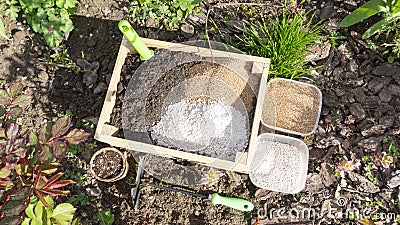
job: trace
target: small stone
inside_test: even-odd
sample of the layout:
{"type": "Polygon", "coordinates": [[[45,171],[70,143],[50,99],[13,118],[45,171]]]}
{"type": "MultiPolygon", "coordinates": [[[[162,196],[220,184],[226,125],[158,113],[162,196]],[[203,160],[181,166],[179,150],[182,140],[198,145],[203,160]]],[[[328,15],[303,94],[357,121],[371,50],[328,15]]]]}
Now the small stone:
{"type": "Polygon", "coordinates": [[[358,146],[364,150],[369,151],[367,152],[372,152],[378,150],[378,149],[380,145],[381,140],[379,138],[373,137],[372,137],[365,139],[361,140],[358,144],[358,146]]]}
{"type": "Polygon", "coordinates": [[[388,88],[390,87],[384,87],[379,93],[379,97],[382,102],[389,102],[392,98],[392,94],[390,89],[388,88]]]}
{"type": "Polygon", "coordinates": [[[400,85],[394,84],[390,84],[389,87],[389,89],[392,95],[396,96],[400,96],[400,85]]]}
{"type": "Polygon", "coordinates": [[[99,62],[93,62],[91,63],[84,59],[78,59],[77,62],[78,66],[85,70],[86,71],[83,75],[83,83],[90,88],[96,83],[98,75],[97,76],[97,72],[98,70],[100,65],[99,62]]]}
{"type": "Polygon", "coordinates": [[[350,146],[350,141],[347,139],[345,139],[342,143],[342,147],[344,150],[348,150],[350,146]]]}
{"type": "Polygon", "coordinates": [[[336,15],[336,13],[334,9],[334,1],[332,0],[328,0],[325,5],[323,5],[322,9],[321,9],[319,17],[323,20],[328,19],[336,15]]]}
{"type": "Polygon", "coordinates": [[[347,65],[348,69],[352,72],[356,74],[358,74],[358,65],[356,61],[357,60],[351,59],[350,59],[348,64],[347,65]]]}
{"type": "Polygon", "coordinates": [[[375,135],[381,135],[385,132],[386,128],[386,126],[382,125],[376,125],[364,130],[360,133],[365,137],[367,137],[375,135]]]}
{"type": "Polygon", "coordinates": [[[325,189],[325,185],[322,183],[322,179],[320,175],[316,173],[312,173],[307,175],[307,179],[305,189],[302,191],[306,192],[317,193],[325,189]]]}
{"type": "Polygon", "coordinates": [[[146,19],[145,23],[146,27],[153,28],[158,28],[159,25],[156,22],[154,18],[148,16],[146,19]]]}
{"type": "Polygon", "coordinates": [[[329,55],[329,54],[331,47],[331,43],[328,41],[323,42],[319,41],[317,41],[316,44],[315,44],[309,48],[309,50],[306,54],[306,60],[309,61],[315,61],[327,58],[329,55]]]}
{"type": "Polygon", "coordinates": [[[315,143],[315,147],[320,148],[326,148],[332,146],[339,146],[340,144],[340,142],[338,138],[333,136],[328,136],[330,137],[325,137],[320,140],[319,140],[315,143]]]}
{"type": "Polygon", "coordinates": [[[398,187],[399,185],[400,187],[400,171],[396,171],[395,175],[396,173],[397,175],[393,177],[392,178],[388,183],[388,186],[393,189],[394,188],[398,187]]]}
{"type": "Polygon", "coordinates": [[[349,172],[348,174],[351,181],[352,179],[353,183],[352,183],[358,190],[369,193],[376,193],[380,191],[379,187],[374,184],[366,178],[365,177],[354,172],[349,172]]]}
{"type": "Polygon", "coordinates": [[[324,93],[323,94],[323,99],[322,97],[323,103],[323,105],[329,107],[335,107],[339,104],[338,103],[337,97],[333,91],[330,90],[324,93]]]}
{"type": "Polygon", "coordinates": [[[104,93],[107,92],[108,87],[105,83],[101,82],[102,83],[99,83],[96,87],[93,92],[94,92],[94,94],[104,93]]]}
{"type": "Polygon", "coordinates": [[[90,37],[89,38],[87,42],[88,47],[93,48],[91,47],[95,47],[97,43],[95,39],[96,38],[90,37]]]}
{"type": "Polygon", "coordinates": [[[399,73],[400,75],[400,67],[394,64],[389,63],[385,63],[383,64],[378,65],[380,66],[375,67],[373,71],[371,72],[375,75],[382,76],[391,76],[396,77],[399,73]]]}
{"type": "Polygon", "coordinates": [[[393,126],[395,117],[394,115],[390,115],[388,116],[384,116],[380,118],[379,119],[379,124],[380,124],[386,127],[387,128],[391,128],[393,126]]]}
{"type": "Polygon", "coordinates": [[[360,87],[353,89],[353,93],[357,102],[362,103],[364,103],[366,100],[366,96],[363,89],[360,87]]]}
{"type": "Polygon", "coordinates": [[[86,188],[86,193],[90,196],[95,197],[100,196],[101,192],[101,189],[98,187],[92,187],[90,188],[86,188]]]}
{"type": "Polygon", "coordinates": [[[183,35],[187,38],[191,37],[193,36],[195,31],[194,27],[190,24],[183,24],[181,27],[181,29],[183,33],[183,35]]]}
{"type": "Polygon", "coordinates": [[[361,120],[365,118],[366,117],[366,113],[363,107],[360,103],[354,103],[349,106],[349,109],[352,115],[356,117],[357,120],[361,120]]]}
{"type": "Polygon", "coordinates": [[[322,182],[325,186],[325,187],[329,187],[335,183],[336,181],[336,179],[334,175],[333,174],[332,168],[328,166],[329,165],[325,162],[321,164],[321,167],[320,174],[322,182]]]}
{"type": "Polygon", "coordinates": [[[389,77],[385,77],[383,78],[373,78],[368,84],[368,89],[372,91],[375,94],[379,93],[382,89],[383,87],[388,85],[391,81],[392,79],[389,77]]]}

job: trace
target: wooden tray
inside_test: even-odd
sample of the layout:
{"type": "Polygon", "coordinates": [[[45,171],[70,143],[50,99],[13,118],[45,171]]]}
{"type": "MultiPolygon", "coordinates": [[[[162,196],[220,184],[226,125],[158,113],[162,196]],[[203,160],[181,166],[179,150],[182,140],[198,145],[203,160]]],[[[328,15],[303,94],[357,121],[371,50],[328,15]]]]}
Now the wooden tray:
{"type": "Polygon", "coordinates": [[[146,45],[151,48],[167,48],[173,51],[180,51],[193,53],[202,57],[217,57],[243,60],[252,64],[251,67],[247,67],[248,73],[258,73],[260,78],[259,83],[259,88],[256,93],[257,98],[251,130],[248,151],[244,153],[238,153],[235,162],[205,156],[162,147],[124,139],[113,136],[118,130],[116,127],[109,125],[111,113],[115,105],[117,93],[117,86],[120,80],[120,75],[122,67],[128,54],[135,54],[135,51],[128,41],[123,37],[108,89],[95,134],[95,139],[113,146],[146,153],[154,153],[154,149],[159,154],[165,157],[186,159],[187,160],[204,164],[218,168],[228,170],[232,170],[237,172],[248,173],[251,162],[254,156],[256,141],[260,128],[262,103],[264,102],[264,98],[270,62],[268,58],[257,57],[222,51],[213,50],[211,54],[210,49],[198,47],[143,38],[146,45]]]}

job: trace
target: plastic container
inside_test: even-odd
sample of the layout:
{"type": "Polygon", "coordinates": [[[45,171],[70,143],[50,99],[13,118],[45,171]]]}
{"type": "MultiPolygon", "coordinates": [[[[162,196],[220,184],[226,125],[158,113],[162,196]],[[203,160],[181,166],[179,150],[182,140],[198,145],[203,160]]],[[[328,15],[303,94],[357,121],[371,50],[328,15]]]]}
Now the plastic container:
{"type": "Polygon", "coordinates": [[[292,194],[300,192],[305,186],[308,168],[309,152],[307,147],[304,142],[298,139],[281,135],[267,133],[263,133],[257,137],[257,143],[255,152],[255,156],[251,162],[249,175],[252,182],[257,187],[269,190],[274,191],[292,194]],[[280,147],[285,146],[284,149],[280,147]]]}
{"type": "MultiPolygon", "coordinates": [[[[307,86],[313,89],[317,93],[319,100],[318,112],[317,115],[313,129],[310,132],[304,133],[299,132],[279,127],[278,126],[275,116],[275,126],[270,125],[268,124],[264,121],[264,117],[262,115],[261,122],[266,128],[267,128],[286,133],[303,136],[308,136],[314,133],[317,129],[320,116],[322,107],[322,94],[318,87],[315,86],[310,84],[298,81],[287,79],[280,78],[276,78],[271,80],[268,84],[268,87],[272,82],[279,81],[292,82],[301,85],[307,86]]],[[[276,106],[275,109],[276,111],[276,106]]]]}

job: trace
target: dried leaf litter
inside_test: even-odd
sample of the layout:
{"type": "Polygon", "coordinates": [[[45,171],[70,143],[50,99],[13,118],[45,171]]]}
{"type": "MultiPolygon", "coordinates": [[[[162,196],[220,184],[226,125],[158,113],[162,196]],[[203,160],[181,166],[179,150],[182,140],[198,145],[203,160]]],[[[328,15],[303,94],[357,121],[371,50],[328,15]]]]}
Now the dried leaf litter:
{"type": "Polygon", "coordinates": [[[264,123],[268,124],[268,125],[286,129],[305,134],[311,132],[314,127],[318,116],[319,104],[319,98],[317,92],[312,88],[308,86],[281,80],[276,80],[269,83],[268,86],[269,94],[264,103],[262,116],[264,123]]]}
{"type": "Polygon", "coordinates": [[[245,116],[239,111],[233,107],[225,103],[223,99],[219,99],[216,101],[208,101],[200,99],[194,102],[183,99],[179,102],[168,106],[160,121],[153,126],[150,132],[153,140],[159,145],[172,148],[177,148],[186,151],[221,159],[230,160],[234,160],[237,152],[245,150],[248,144],[249,131],[245,116]]]}

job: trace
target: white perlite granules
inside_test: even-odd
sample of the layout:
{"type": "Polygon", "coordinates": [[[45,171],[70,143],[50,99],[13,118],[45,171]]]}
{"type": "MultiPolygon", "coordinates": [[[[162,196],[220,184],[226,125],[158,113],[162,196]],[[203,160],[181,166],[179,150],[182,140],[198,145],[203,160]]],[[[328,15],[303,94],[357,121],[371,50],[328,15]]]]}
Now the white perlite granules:
{"type": "Polygon", "coordinates": [[[257,152],[259,147],[262,152],[266,152],[265,158],[262,162],[251,174],[253,183],[257,184],[257,186],[270,190],[282,192],[290,193],[297,188],[301,167],[301,161],[302,155],[296,146],[279,142],[263,140],[257,143],[257,152]]]}
{"type": "Polygon", "coordinates": [[[153,141],[159,145],[178,149],[212,157],[228,160],[235,160],[236,152],[244,151],[248,144],[249,133],[248,120],[242,113],[233,107],[227,104],[221,99],[213,101],[198,100],[192,103],[184,99],[179,102],[168,106],[162,116],[160,121],[154,125],[150,131],[153,141]]]}

